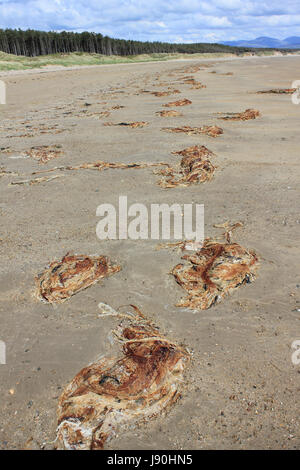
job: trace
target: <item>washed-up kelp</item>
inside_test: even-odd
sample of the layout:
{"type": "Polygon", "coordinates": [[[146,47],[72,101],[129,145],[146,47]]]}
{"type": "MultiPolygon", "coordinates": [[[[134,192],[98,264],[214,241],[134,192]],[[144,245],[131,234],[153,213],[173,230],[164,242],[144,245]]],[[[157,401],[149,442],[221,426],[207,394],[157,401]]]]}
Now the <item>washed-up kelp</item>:
{"type": "Polygon", "coordinates": [[[179,155],[185,157],[190,157],[192,156],[204,158],[213,157],[215,156],[215,154],[204,146],[200,146],[194,145],[196,146],[191,146],[179,151],[176,151],[170,152],[175,155],[179,155]]]}
{"type": "Polygon", "coordinates": [[[213,176],[216,167],[211,162],[208,158],[214,155],[214,154],[204,146],[199,147],[197,146],[193,146],[178,152],[172,152],[183,156],[183,157],[179,165],[172,167],[168,167],[156,172],[164,177],[157,183],[164,188],[170,188],[178,186],[188,186],[192,184],[202,183],[210,180],[213,176]]]}
{"type": "MultiPolygon", "coordinates": [[[[118,340],[123,343],[122,352],[118,357],[104,357],[81,370],[64,390],[59,400],[58,411],[57,448],[71,450],[98,450],[103,449],[105,443],[117,434],[155,417],[166,411],[180,398],[183,381],[183,372],[190,356],[188,352],[163,336],[157,328],[144,317],[137,307],[131,306],[136,310],[134,315],[129,313],[121,315],[123,319],[114,333],[118,340]]],[[[100,308],[110,316],[119,314],[106,304],[99,304],[100,308]]]]}
{"type": "Polygon", "coordinates": [[[172,90],[166,91],[159,91],[151,92],[151,94],[157,97],[168,96],[174,94],[182,93],[179,91],[181,90],[176,89],[172,90]]]}
{"type": "Polygon", "coordinates": [[[102,125],[109,126],[125,126],[133,128],[140,128],[145,126],[149,124],[150,123],[142,121],[140,122],[124,122],[116,123],[107,122],[102,125]]]}
{"type": "Polygon", "coordinates": [[[0,177],[5,176],[13,176],[17,175],[17,173],[7,170],[3,167],[0,167],[0,177]]]}
{"type": "Polygon", "coordinates": [[[9,154],[13,152],[14,151],[10,148],[12,147],[1,147],[0,149],[0,153],[2,153],[9,154]]]}
{"type": "Polygon", "coordinates": [[[55,167],[47,170],[37,171],[32,174],[38,174],[45,173],[53,171],[62,170],[68,170],[73,171],[84,169],[89,169],[93,170],[102,171],[108,169],[142,169],[150,167],[164,166],[168,166],[168,164],[163,162],[154,163],[148,163],[142,162],[138,163],[124,163],[112,162],[96,161],[98,162],[83,163],[79,165],[75,166],[65,166],[55,167]]]}
{"type": "Polygon", "coordinates": [[[64,176],[65,175],[52,175],[54,176],[41,177],[30,179],[18,181],[16,181],[9,183],[9,186],[18,185],[30,185],[30,186],[45,182],[48,182],[64,176]]]}
{"type": "Polygon", "coordinates": [[[208,65],[204,64],[200,66],[189,66],[182,69],[177,70],[182,73],[195,73],[199,71],[202,67],[209,67],[212,65],[208,65]]]}
{"type": "Polygon", "coordinates": [[[58,134],[63,132],[67,130],[65,129],[58,128],[57,124],[54,125],[49,127],[44,124],[40,124],[39,127],[34,127],[31,125],[27,125],[24,127],[14,129],[18,132],[24,132],[25,130],[25,133],[20,134],[8,135],[5,137],[10,138],[19,138],[32,137],[37,136],[43,134],[58,134]]]}
{"type": "Polygon", "coordinates": [[[258,259],[255,253],[247,250],[238,244],[229,242],[223,243],[214,240],[206,239],[201,249],[192,255],[186,255],[182,257],[187,263],[175,266],[172,271],[177,283],[187,291],[188,295],[177,304],[178,307],[183,307],[195,310],[204,310],[209,308],[234,290],[240,286],[251,282],[255,279],[256,271],[258,264],[258,259]]]}
{"type": "Polygon", "coordinates": [[[180,100],[172,102],[167,103],[162,106],[166,107],[183,106],[189,105],[193,102],[187,99],[182,99],[184,100],[180,100]]]}
{"type": "Polygon", "coordinates": [[[258,91],[257,93],[260,94],[292,94],[297,91],[297,88],[289,88],[285,89],[274,89],[258,91]]]}
{"type": "Polygon", "coordinates": [[[243,112],[237,113],[227,113],[223,116],[218,118],[218,119],[227,120],[240,121],[244,121],[248,120],[255,119],[260,116],[260,112],[258,110],[252,109],[247,109],[243,112]]]}
{"type": "Polygon", "coordinates": [[[204,85],[200,82],[197,81],[193,78],[185,78],[182,83],[189,84],[193,85],[192,89],[193,88],[197,89],[206,88],[206,85],[204,85]]]}
{"type": "Polygon", "coordinates": [[[204,85],[200,82],[195,81],[193,84],[192,89],[199,89],[206,88],[206,85],[204,85]]]}
{"type": "Polygon", "coordinates": [[[61,261],[53,261],[45,271],[36,277],[36,296],[41,300],[49,303],[62,302],[68,299],[79,291],[88,287],[104,278],[121,270],[120,266],[116,264],[112,264],[110,260],[107,256],[93,256],[66,254],[61,261]]]}
{"type": "Polygon", "coordinates": [[[207,126],[197,127],[184,126],[180,127],[174,128],[170,127],[166,127],[161,129],[164,130],[168,132],[177,133],[184,133],[188,135],[206,134],[207,135],[211,137],[216,137],[222,134],[223,134],[223,129],[217,126],[207,126]]]}
{"type": "Polygon", "coordinates": [[[172,110],[161,110],[163,111],[158,111],[156,114],[160,115],[162,117],[173,117],[182,116],[182,113],[178,112],[180,111],[172,110]]]}
{"type": "Polygon", "coordinates": [[[49,146],[39,146],[33,147],[29,150],[25,152],[25,155],[32,158],[36,160],[40,163],[46,163],[50,160],[54,158],[60,157],[63,153],[60,145],[51,145],[49,146]]]}

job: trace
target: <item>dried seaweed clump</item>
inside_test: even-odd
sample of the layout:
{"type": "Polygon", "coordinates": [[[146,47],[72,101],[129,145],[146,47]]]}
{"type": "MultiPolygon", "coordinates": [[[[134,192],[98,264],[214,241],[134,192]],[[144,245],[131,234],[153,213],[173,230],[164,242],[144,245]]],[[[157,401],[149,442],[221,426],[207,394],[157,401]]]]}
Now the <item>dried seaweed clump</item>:
{"type": "Polygon", "coordinates": [[[17,173],[7,170],[3,167],[0,167],[0,177],[5,176],[10,176],[8,175],[12,176],[17,175],[17,173]]]}
{"type": "Polygon", "coordinates": [[[30,157],[38,161],[38,162],[43,164],[48,162],[50,160],[59,157],[63,155],[63,152],[60,145],[52,145],[48,146],[36,146],[25,152],[25,155],[30,157]]]}
{"type": "Polygon", "coordinates": [[[185,84],[189,84],[193,85],[192,88],[197,89],[206,88],[206,85],[204,85],[200,82],[197,81],[193,78],[187,77],[189,78],[184,78],[183,81],[185,84]]]}
{"type": "Polygon", "coordinates": [[[286,89],[274,89],[258,91],[257,93],[260,94],[266,94],[264,93],[271,94],[292,94],[297,91],[297,88],[288,88],[286,89]]]}
{"type": "Polygon", "coordinates": [[[218,119],[227,120],[240,121],[244,121],[248,120],[255,119],[260,116],[260,112],[258,110],[252,109],[247,109],[243,112],[237,113],[227,113],[227,114],[223,116],[218,118],[218,119]]]}
{"type": "Polygon", "coordinates": [[[235,289],[244,284],[252,282],[255,278],[255,275],[258,264],[258,259],[255,253],[247,250],[236,243],[222,243],[207,239],[200,250],[191,255],[186,255],[182,257],[189,264],[179,264],[173,268],[172,272],[178,284],[186,290],[188,295],[177,304],[178,307],[183,307],[198,310],[204,310],[209,308],[235,289]]]}
{"type": "MultiPolygon", "coordinates": [[[[71,450],[98,450],[103,449],[105,442],[111,439],[117,433],[123,432],[168,410],[178,399],[181,395],[184,369],[189,358],[188,352],[163,336],[155,326],[145,319],[137,307],[132,307],[138,312],[134,315],[127,313],[122,321],[114,332],[119,341],[123,343],[122,352],[118,357],[104,357],[81,370],[64,390],[59,400],[58,411],[57,448],[71,450]]],[[[119,314],[106,304],[99,304],[108,314],[117,315],[119,314]]]]}
{"type": "Polygon", "coordinates": [[[202,65],[200,66],[189,66],[179,70],[180,71],[184,73],[194,73],[198,72],[201,68],[202,67],[211,66],[209,65],[202,65]]]}
{"type": "Polygon", "coordinates": [[[47,170],[37,171],[31,174],[37,174],[46,173],[59,170],[67,171],[67,170],[71,171],[75,171],[83,169],[89,169],[99,171],[103,171],[107,169],[142,169],[150,167],[164,166],[168,166],[168,164],[163,162],[151,163],[142,162],[132,163],[107,162],[103,161],[97,161],[95,162],[86,162],[76,166],[65,166],[55,167],[47,170]]]}
{"type": "Polygon", "coordinates": [[[193,102],[187,99],[183,99],[176,101],[167,103],[162,106],[166,107],[183,106],[189,105],[193,102]]]}
{"type": "Polygon", "coordinates": [[[111,122],[107,122],[102,125],[109,126],[125,126],[133,128],[140,128],[145,126],[149,124],[148,122],[141,121],[139,122],[123,122],[117,123],[115,124],[111,122]]]}
{"type": "Polygon", "coordinates": [[[197,146],[193,146],[177,152],[171,152],[183,156],[180,164],[175,167],[168,167],[165,169],[156,172],[164,177],[157,183],[164,188],[170,188],[178,186],[188,186],[192,184],[202,183],[211,180],[215,171],[215,167],[208,158],[214,155],[214,154],[204,146],[199,147],[197,146]]]}
{"type": "Polygon", "coordinates": [[[172,110],[161,110],[163,111],[158,111],[156,114],[160,115],[162,117],[173,117],[182,116],[182,113],[178,112],[180,111],[172,110]]]}
{"type": "Polygon", "coordinates": [[[209,126],[195,127],[185,126],[174,128],[169,127],[163,128],[161,129],[168,132],[179,133],[184,133],[188,135],[206,134],[207,135],[211,137],[216,137],[222,134],[223,134],[223,129],[218,126],[213,125],[215,126],[209,126]]]}
{"type": "Polygon", "coordinates": [[[49,303],[62,302],[66,300],[79,291],[88,287],[101,279],[120,271],[121,267],[118,265],[113,265],[108,257],[104,256],[94,256],[66,254],[61,261],[53,261],[50,265],[44,272],[36,277],[36,296],[41,300],[49,303]]]}
{"type": "Polygon", "coordinates": [[[179,91],[181,90],[175,89],[174,90],[164,91],[157,91],[151,92],[151,94],[157,97],[168,96],[174,94],[182,93],[179,91]]]}
{"type": "Polygon", "coordinates": [[[54,180],[58,178],[61,178],[65,175],[52,175],[54,176],[42,177],[18,181],[16,181],[9,183],[9,186],[18,185],[28,185],[30,186],[45,182],[48,182],[54,180]]]}

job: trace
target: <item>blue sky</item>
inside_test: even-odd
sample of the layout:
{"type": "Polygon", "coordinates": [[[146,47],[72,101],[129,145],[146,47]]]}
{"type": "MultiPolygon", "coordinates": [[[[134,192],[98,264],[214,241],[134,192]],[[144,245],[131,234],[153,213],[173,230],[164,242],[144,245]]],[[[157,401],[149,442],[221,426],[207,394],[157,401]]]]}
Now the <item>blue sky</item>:
{"type": "Polygon", "coordinates": [[[0,28],[10,28],[77,31],[92,31],[119,38],[142,40],[154,40],[174,42],[213,42],[238,39],[253,39],[259,36],[269,36],[281,39],[290,36],[300,36],[300,0],[206,0],[202,1],[198,0],[0,0],[0,28]]]}

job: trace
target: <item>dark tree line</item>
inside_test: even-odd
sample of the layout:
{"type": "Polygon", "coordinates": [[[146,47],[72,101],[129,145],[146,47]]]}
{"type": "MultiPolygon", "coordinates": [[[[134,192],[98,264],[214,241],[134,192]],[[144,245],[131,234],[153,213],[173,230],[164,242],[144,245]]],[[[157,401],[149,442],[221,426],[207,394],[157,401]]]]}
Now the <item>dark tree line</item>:
{"type": "Polygon", "coordinates": [[[80,33],[68,32],[48,32],[33,30],[0,29],[0,51],[16,55],[31,56],[36,56],[49,54],[77,52],[96,53],[106,55],[118,55],[122,56],[152,53],[181,53],[214,52],[232,52],[237,53],[242,52],[251,51],[251,48],[240,48],[216,44],[200,43],[184,44],[180,44],[156,42],[145,42],[119,39],[115,39],[96,33],[84,32],[80,33]]]}

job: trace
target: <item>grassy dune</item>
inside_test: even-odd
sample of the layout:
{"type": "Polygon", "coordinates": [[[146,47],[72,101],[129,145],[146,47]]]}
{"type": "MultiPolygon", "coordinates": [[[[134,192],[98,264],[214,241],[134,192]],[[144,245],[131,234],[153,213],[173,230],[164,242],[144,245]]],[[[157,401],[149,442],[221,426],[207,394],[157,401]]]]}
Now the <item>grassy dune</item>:
{"type": "MultiPolygon", "coordinates": [[[[229,57],[234,56],[234,54],[228,53],[205,53],[185,54],[173,53],[175,54],[161,53],[146,54],[131,56],[108,56],[97,54],[82,53],[56,54],[43,56],[33,57],[18,56],[1,52],[0,53],[0,71],[18,70],[22,70],[47,67],[48,66],[63,66],[67,67],[72,66],[97,65],[106,64],[129,63],[156,61],[165,61],[175,59],[187,59],[208,58],[229,57]]],[[[259,51],[257,55],[269,55],[273,53],[269,51],[264,52],[259,51]]],[[[247,52],[243,55],[249,55],[247,52]]]]}

